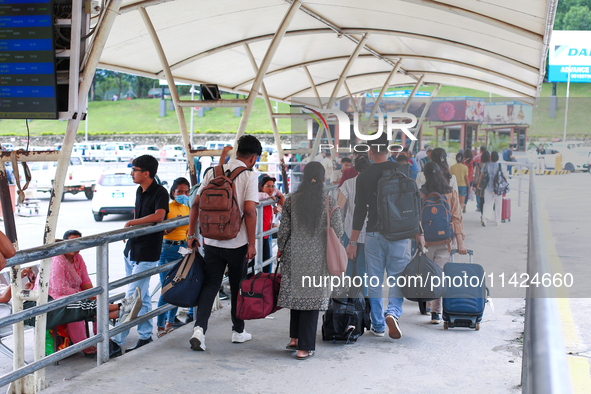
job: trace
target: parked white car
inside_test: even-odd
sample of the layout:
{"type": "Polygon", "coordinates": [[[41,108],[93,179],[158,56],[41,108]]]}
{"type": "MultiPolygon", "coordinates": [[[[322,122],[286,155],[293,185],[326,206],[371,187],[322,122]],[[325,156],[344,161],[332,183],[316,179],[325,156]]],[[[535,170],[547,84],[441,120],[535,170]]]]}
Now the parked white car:
{"type": "Polygon", "coordinates": [[[165,159],[167,161],[181,161],[184,159],[185,155],[183,147],[179,145],[165,145],[162,149],[161,153],[160,157],[165,159]],[[163,155],[162,153],[163,151],[164,153],[163,155]]]}
{"type": "Polygon", "coordinates": [[[160,149],[155,145],[137,145],[133,151],[134,157],[138,157],[144,155],[150,155],[158,159],[159,159],[160,155],[160,149]]]}
{"type": "Polygon", "coordinates": [[[99,179],[94,189],[94,195],[92,201],[92,210],[95,221],[102,221],[104,216],[108,214],[129,214],[134,212],[136,196],[138,185],[134,183],[130,171],[122,169],[117,169],[104,172],[99,179]]]}
{"type": "Polygon", "coordinates": [[[123,143],[111,143],[104,145],[103,150],[104,152],[103,161],[107,162],[112,161],[116,162],[129,161],[134,158],[134,154],[130,145],[123,143]]]}
{"type": "MultiPolygon", "coordinates": [[[[62,196],[62,202],[66,193],[76,194],[80,192],[84,192],[88,200],[93,198],[93,189],[101,170],[98,168],[88,167],[84,165],[81,157],[73,155],[70,159],[70,164],[68,168],[64,185],[64,193],[62,196]]],[[[53,185],[57,166],[57,162],[32,162],[30,165],[32,179],[37,181],[37,191],[49,193],[53,190],[53,185]]]]}
{"type": "MultiPolygon", "coordinates": [[[[92,209],[94,220],[98,222],[103,220],[104,216],[108,214],[133,214],[135,209],[136,194],[138,189],[138,185],[134,183],[129,168],[119,169],[106,170],[100,177],[94,189],[94,195],[92,201],[92,209]]],[[[167,182],[159,179],[156,174],[155,179],[158,184],[163,186],[167,186],[167,182]]]]}
{"type": "Polygon", "coordinates": [[[104,155],[103,147],[104,145],[103,143],[95,142],[86,142],[82,143],[78,143],[74,144],[73,149],[73,153],[81,157],[85,161],[98,162],[102,160],[104,155]]]}

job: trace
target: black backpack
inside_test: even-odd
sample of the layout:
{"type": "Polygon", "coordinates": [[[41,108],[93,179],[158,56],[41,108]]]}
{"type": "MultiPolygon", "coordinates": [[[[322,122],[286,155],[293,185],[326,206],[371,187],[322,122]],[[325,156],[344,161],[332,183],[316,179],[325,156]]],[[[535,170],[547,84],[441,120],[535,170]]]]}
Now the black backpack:
{"type": "MultiPolygon", "coordinates": [[[[369,330],[371,326],[369,299],[364,298],[363,287],[357,288],[352,286],[350,289],[342,288],[335,289],[329,302],[328,308],[323,316],[322,323],[322,337],[324,341],[344,341],[348,344],[356,342],[359,337],[362,336],[365,330],[369,330]]],[[[354,268],[352,279],[356,276],[354,268]]]]}
{"type": "Polygon", "coordinates": [[[401,286],[400,289],[405,298],[411,301],[421,302],[434,300],[443,296],[446,290],[445,286],[442,284],[443,280],[433,282],[432,277],[437,277],[442,278],[443,270],[435,262],[430,259],[418,248],[416,254],[405,268],[401,275],[405,277],[405,286],[401,286]],[[438,284],[439,282],[440,286],[434,286],[438,284]]]}
{"type": "Polygon", "coordinates": [[[384,170],[382,176],[378,182],[377,195],[377,210],[378,216],[377,227],[379,232],[386,238],[391,241],[403,240],[414,237],[419,231],[420,221],[421,199],[420,193],[418,187],[411,174],[410,165],[398,165],[394,169],[388,170],[384,170]]]}
{"type": "Polygon", "coordinates": [[[490,176],[488,172],[486,163],[484,163],[484,167],[483,165],[480,172],[480,177],[477,185],[479,190],[485,190],[490,180],[490,176]]]}

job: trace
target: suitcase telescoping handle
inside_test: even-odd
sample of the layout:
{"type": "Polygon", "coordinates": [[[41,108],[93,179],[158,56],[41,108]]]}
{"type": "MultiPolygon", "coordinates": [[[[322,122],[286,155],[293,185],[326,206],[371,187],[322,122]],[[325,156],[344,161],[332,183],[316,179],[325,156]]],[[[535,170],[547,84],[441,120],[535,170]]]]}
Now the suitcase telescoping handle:
{"type": "MultiPolygon", "coordinates": [[[[451,262],[454,262],[454,255],[458,253],[458,250],[456,249],[452,249],[451,252],[451,262]]],[[[474,262],[473,261],[473,254],[474,254],[473,250],[467,250],[467,252],[470,256],[470,263],[474,262]]]]}

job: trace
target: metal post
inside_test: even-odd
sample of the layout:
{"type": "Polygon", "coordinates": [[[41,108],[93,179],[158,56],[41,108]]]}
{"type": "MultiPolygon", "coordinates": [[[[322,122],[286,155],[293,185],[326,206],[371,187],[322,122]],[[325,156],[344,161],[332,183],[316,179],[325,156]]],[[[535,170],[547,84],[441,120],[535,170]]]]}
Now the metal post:
{"type": "MultiPolygon", "coordinates": [[[[365,133],[368,133],[369,127],[372,121],[375,114],[378,109],[382,99],[387,89],[390,84],[392,78],[400,69],[403,58],[400,58],[396,65],[388,76],[375,102],[369,117],[366,122],[365,133]]],[[[406,110],[402,111],[406,113],[406,110]]]]}
{"type": "MultiPolygon", "coordinates": [[[[59,214],[62,193],[73,145],[82,115],[78,114],[75,118],[69,120],[59,157],[49,206],[44,235],[44,244],[53,243],[55,239],[55,231],[59,214]]],[[[79,101],[85,100],[98,65],[99,59],[119,10],[122,0],[112,0],[105,11],[105,15],[101,23],[96,26],[96,33],[92,48],[86,64],[78,90],[79,101]]],[[[51,264],[51,259],[44,259],[40,265],[38,280],[38,293],[37,306],[47,303],[49,275],[51,264]]],[[[35,340],[35,360],[42,358],[45,354],[46,314],[36,317],[35,340]]],[[[27,391],[27,393],[40,391],[46,387],[45,376],[45,369],[35,371],[35,386],[34,391],[27,391]]],[[[79,103],[79,109],[85,103],[79,103]]]]}
{"type": "Polygon", "coordinates": [[[309,80],[311,87],[314,92],[314,93],[318,100],[319,106],[319,108],[323,108],[323,105],[315,83],[307,66],[303,66],[305,73],[309,80]]]}
{"type": "MultiPolygon", "coordinates": [[[[441,87],[441,84],[438,84],[432,94],[427,105],[424,109],[420,119],[415,127],[415,131],[414,136],[418,138],[418,132],[419,134],[423,122],[434,99],[438,93],[441,87]]],[[[409,151],[412,152],[416,141],[415,140],[411,140],[411,145],[410,143],[409,151]]]]}
{"type": "Polygon", "coordinates": [[[369,33],[366,33],[363,37],[359,42],[353,53],[349,59],[337,81],[334,87],[333,92],[326,107],[327,109],[331,108],[336,100],[339,91],[352,66],[357,58],[359,54],[364,47],[369,37],[369,33]]]}
{"type": "MultiPolygon", "coordinates": [[[[518,206],[521,206],[521,190],[522,178],[522,174],[523,172],[522,167],[518,167],[518,206]]],[[[530,175],[531,177],[531,174],[530,175]]]]}
{"type": "MultiPolygon", "coordinates": [[[[191,146],[194,146],[194,113],[195,107],[191,107],[190,114],[190,142],[191,146]]],[[[194,98],[194,93],[195,85],[192,85],[191,90],[191,99],[193,102],[194,98]]],[[[187,154],[187,158],[189,158],[189,154],[187,154]]]]}
{"type": "Polygon", "coordinates": [[[0,201],[2,208],[5,232],[6,235],[13,244],[17,242],[17,237],[14,214],[12,207],[12,199],[16,197],[11,195],[6,170],[4,162],[0,162],[0,201]]]}
{"type": "MultiPolygon", "coordinates": [[[[261,88],[265,104],[269,117],[276,144],[277,149],[279,157],[280,169],[283,179],[283,185],[284,191],[287,195],[289,192],[289,188],[287,176],[285,167],[284,152],[281,143],[280,136],[277,124],[273,116],[273,111],[266,88],[264,82],[261,83],[261,88]]],[[[258,73],[258,68],[256,61],[248,44],[245,44],[244,47],[252,66],[255,73],[258,73]]]]}
{"type": "Polygon", "coordinates": [[[97,357],[97,367],[109,360],[109,281],[108,259],[109,251],[108,242],[96,247],[97,285],[103,287],[103,292],[97,296],[97,311],[98,333],[103,335],[103,341],[97,344],[97,348],[98,352],[97,357]]]}
{"type": "Polygon", "coordinates": [[[343,84],[343,85],[345,88],[354,108],[360,115],[361,111],[359,107],[357,107],[357,103],[356,103],[352,94],[349,88],[346,79],[343,84]]]}
{"type": "MultiPolygon", "coordinates": [[[[254,80],[248,97],[247,103],[236,134],[234,145],[236,147],[238,139],[244,134],[251,112],[255,102],[264,77],[268,69],[281,41],[285,34],[289,25],[297,13],[302,3],[298,0],[294,0],[284,18],[280,24],[278,29],[273,38],[265,55],[254,80]]],[[[231,150],[232,156],[235,156],[236,149],[231,150]]]]}
{"type": "Polygon", "coordinates": [[[145,8],[139,6],[138,11],[144,22],[156,50],[170,90],[172,100],[174,103],[177,117],[187,157],[187,162],[190,174],[191,184],[194,185],[197,183],[197,178],[195,170],[195,165],[192,157],[190,153],[191,146],[183,110],[181,106],[179,105],[180,99],[170,67],[156,31],[149,17],[145,8]]]}
{"type": "Polygon", "coordinates": [[[262,207],[259,205],[257,208],[258,212],[257,213],[256,229],[255,234],[256,242],[255,271],[261,270],[263,261],[263,242],[264,240],[262,235],[263,231],[263,224],[262,220],[263,218],[262,211],[262,207]]]}
{"type": "Polygon", "coordinates": [[[419,89],[422,84],[423,80],[424,80],[425,74],[423,74],[415,85],[406,103],[402,112],[407,112],[409,107],[410,107],[410,104],[416,93],[419,89]]]}

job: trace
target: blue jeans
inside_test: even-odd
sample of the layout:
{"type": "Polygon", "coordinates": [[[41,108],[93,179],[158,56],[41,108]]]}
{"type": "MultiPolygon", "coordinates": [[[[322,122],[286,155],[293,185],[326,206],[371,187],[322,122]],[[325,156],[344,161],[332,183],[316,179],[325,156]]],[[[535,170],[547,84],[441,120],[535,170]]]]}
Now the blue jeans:
{"type": "Polygon", "coordinates": [[[368,280],[368,290],[371,308],[371,317],[372,325],[376,331],[381,332],[385,330],[385,315],[391,315],[398,318],[402,315],[403,295],[395,284],[395,278],[401,274],[410,260],[410,240],[390,241],[378,232],[366,233],[365,251],[368,280]],[[388,306],[384,313],[383,306],[383,286],[389,286],[388,301],[388,306]],[[387,281],[391,283],[384,284],[384,272],[385,270],[389,278],[394,278],[387,281]]]}
{"type": "MultiPolygon", "coordinates": [[[[357,243],[357,256],[355,265],[352,260],[348,260],[348,263],[346,271],[346,275],[352,277],[354,267],[356,272],[356,276],[363,277],[366,273],[365,243],[357,243]]],[[[349,243],[349,238],[344,231],[343,235],[344,245],[346,249],[349,243]]],[[[367,296],[367,289],[364,283],[364,295],[367,296]]]]}
{"type": "MultiPolygon", "coordinates": [[[[184,240],[181,245],[174,245],[164,242],[162,248],[160,259],[158,262],[158,266],[182,259],[183,257],[178,251],[181,246],[187,248],[187,244],[184,240]]],[[[174,308],[169,311],[157,316],[157,327],[164,327],[166,321],[170,322],[170,323],[174,322],[178,308],[174,308]]],[[[163,287],[166,276],[169,272],[161,272],[160,275],[161,286],[163,287]]],[[[158,302],[158,307],[166,304],[162,299],[161,295],[158,302]]]]}
{"type": "MultiPolygon", "coordinates": [[[[152,310],[149,288],[150,277],[130,283],[128,286],[126,297],[130,297],[138,286],[140,288],[142,299],[142,307],[138,315],[140,316],[149,312],[152,310]]],[[[141,262],[130,261],[129,256],[125,256],[125,266],[126,276],[143,272],[156,267],[158,262],[156,261],[151,262],[139,261],[141,262]]],[[[151,338],[153,327],[152,320],[148,320],[136,326],[140,339],[146,340],[151,338]]],[[[116,343],[121,346],[123,345],[129,333],[129,329],[111,338],[116,343]]]]}

